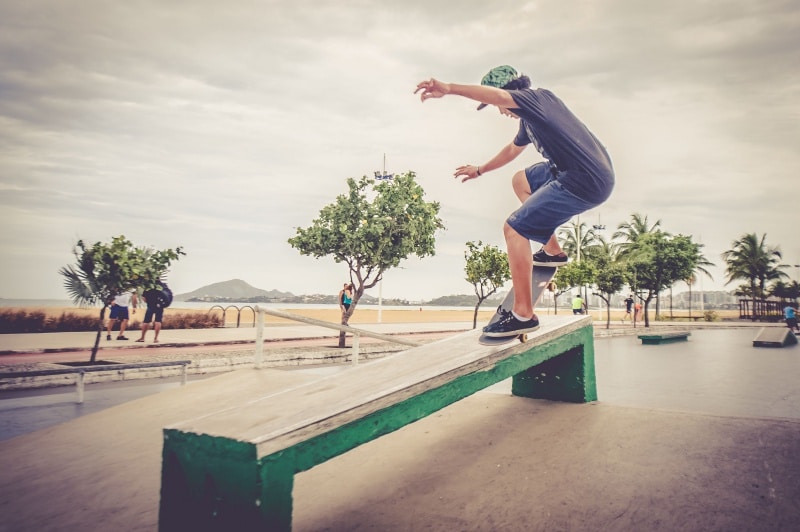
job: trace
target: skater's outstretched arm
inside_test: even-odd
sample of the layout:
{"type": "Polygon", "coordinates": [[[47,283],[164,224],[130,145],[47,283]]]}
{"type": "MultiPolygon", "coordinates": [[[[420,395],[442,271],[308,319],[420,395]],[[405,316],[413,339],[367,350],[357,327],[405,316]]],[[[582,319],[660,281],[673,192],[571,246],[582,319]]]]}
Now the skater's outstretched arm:
{"type": "Polygon", "coordinates": [[[421,102],[433,98],[441,98],[446,95],[456,95],[468,98],[481,103],[506,108],[513,108],[517,106],[508,91],[489,86],[479,85],[468,85],[442,82],[434,78],[418,83],[415,94],[421,91],[421,102]]]}
{"type": "Polygon", "coordinates": [[[482,165],[464,165],[457,168],[454,177],[457,178],[462,177],[462,182],[475,178],[485,173],[502,167],[515,159],[524,150],[526,146],[518,146],[511,142],[500,150],[495,156],[486,163],[482,165]]]}

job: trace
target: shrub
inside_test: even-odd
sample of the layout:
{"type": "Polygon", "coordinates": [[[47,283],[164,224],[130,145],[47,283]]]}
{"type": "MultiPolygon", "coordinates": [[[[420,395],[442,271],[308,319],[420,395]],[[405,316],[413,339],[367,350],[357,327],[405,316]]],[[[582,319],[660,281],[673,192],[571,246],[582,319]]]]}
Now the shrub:
{"type": "MultiPolygon", "coordinates": [[[[11,309],[0,309],[0,334],[55,332],[77,332],[96,331],[98,325],[99,309],[96,316],[78,314],[71,312],[64,312],[59,317],[52,316],[48,317],[43,311],[30,311],[11,309]]],[[[222,326],[221,316],[217,314],[185,313],[175,313],[164,317],[164,329],[187,329],[212,328],[222,326]]],[[[137,320],[130,320],[128,330],[139,329],[142,323],[137,320]]]]}
{"type": "Polygon", "coordinates": [[[707,322],[714,322],[719,320],[719,316],[718,313],[712,310],[708,310],[704,312],[704,320],[707,322]]]}
{"type": "MultiPolygon", "coordinates": [[[[163,329],[190,329],[213,328],[222,326],[221,316],[216,314],[182,313],[176,313],[165,315],[163,319],[163,329]]],[[[136,329],[140,328],[141,324],[140,320],[132,321],[129,324],[129,329],[136,329]]]]}

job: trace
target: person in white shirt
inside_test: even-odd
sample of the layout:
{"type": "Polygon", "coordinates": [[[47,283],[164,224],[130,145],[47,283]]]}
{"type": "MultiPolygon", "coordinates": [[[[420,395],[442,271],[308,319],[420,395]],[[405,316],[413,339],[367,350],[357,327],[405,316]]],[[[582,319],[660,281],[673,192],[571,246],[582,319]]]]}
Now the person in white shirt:
{"type": "Polygon", "coordinates": [[[138,302],[137,295],[133,292],[126,292],[115,297],[111,305],[110,315],[107,325],[107,340],[111,340],[111,333],[113,326],[116,322],[120,322],[119,329],[119,333],[116,340],[129,340],[124,335],[129,319],[129,305],[133,306],[132,312],[135,314],[138,302]]]}

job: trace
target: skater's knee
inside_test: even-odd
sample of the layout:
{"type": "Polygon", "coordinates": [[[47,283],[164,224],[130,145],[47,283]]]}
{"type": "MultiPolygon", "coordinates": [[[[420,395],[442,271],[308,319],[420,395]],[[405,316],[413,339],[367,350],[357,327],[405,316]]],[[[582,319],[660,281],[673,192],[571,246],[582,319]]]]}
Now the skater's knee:
{"type": "Polygon", "coordinates": [[[512,178],[512,186],[515,194],[522,203],[531,195],[530,183],[529,185],[525,171],[522,170],[515,173],[512,178]]]}
{"type": "Polygon", "coordinates": [[[504,236],[507,242],[510,238],[511,239],[519,237],[524,238],[506,221],[503,226],[503,230],[504,236]]]}

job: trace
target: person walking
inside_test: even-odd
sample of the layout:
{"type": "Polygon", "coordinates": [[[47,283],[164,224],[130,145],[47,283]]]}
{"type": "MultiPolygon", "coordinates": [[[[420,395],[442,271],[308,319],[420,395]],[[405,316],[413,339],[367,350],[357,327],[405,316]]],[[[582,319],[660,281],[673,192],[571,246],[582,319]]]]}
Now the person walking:
{"type": "Polygon", "coordinates": [[[611,160],[604,146],[552,91],[540,88],[532,89],[529,76],[519,74],[512,66],[504,65],[491,69],[482,79],[480,85],[447,83],[434,78],[420,82],[416,88],[422,102],[447,96],[457,96],[479,102],[478,111],[489,105],[495,106],[501,115],[520,120],[515,138],[489,160],[480,165],[468,164],[457,167],[454,176],[464,182],[501,168],[514,161],[531,143],[546,160],[519,171],[512,176],[512,188],[523,205],[506,219],[504,230],[515,299],[512,312],[501,311],[497,322],[484,328],[486,336],[511,336],[536,330],[539,326],[532,300],[531,271],[533,266],[559,267],[569,262],[555,235],[556,229],[572,218],[605,202],[614,188],[615,178],[611,160]],[[543,246],[532,256],[531,241],[543,246]]]}
{"type": "Polygon", "coordinates": [[[634,324],[638,321],[642,321],[642,306],[640,302],[636,302],[634,306],[634,324]]]}
{"type": "Polygon", "coordinates": [[[621,321],[624,323],[627,317],[628,318],[632,319],[632,313],[634,301],[633,294],[630,294],[624,301],[626,309],[621,321]]]}

